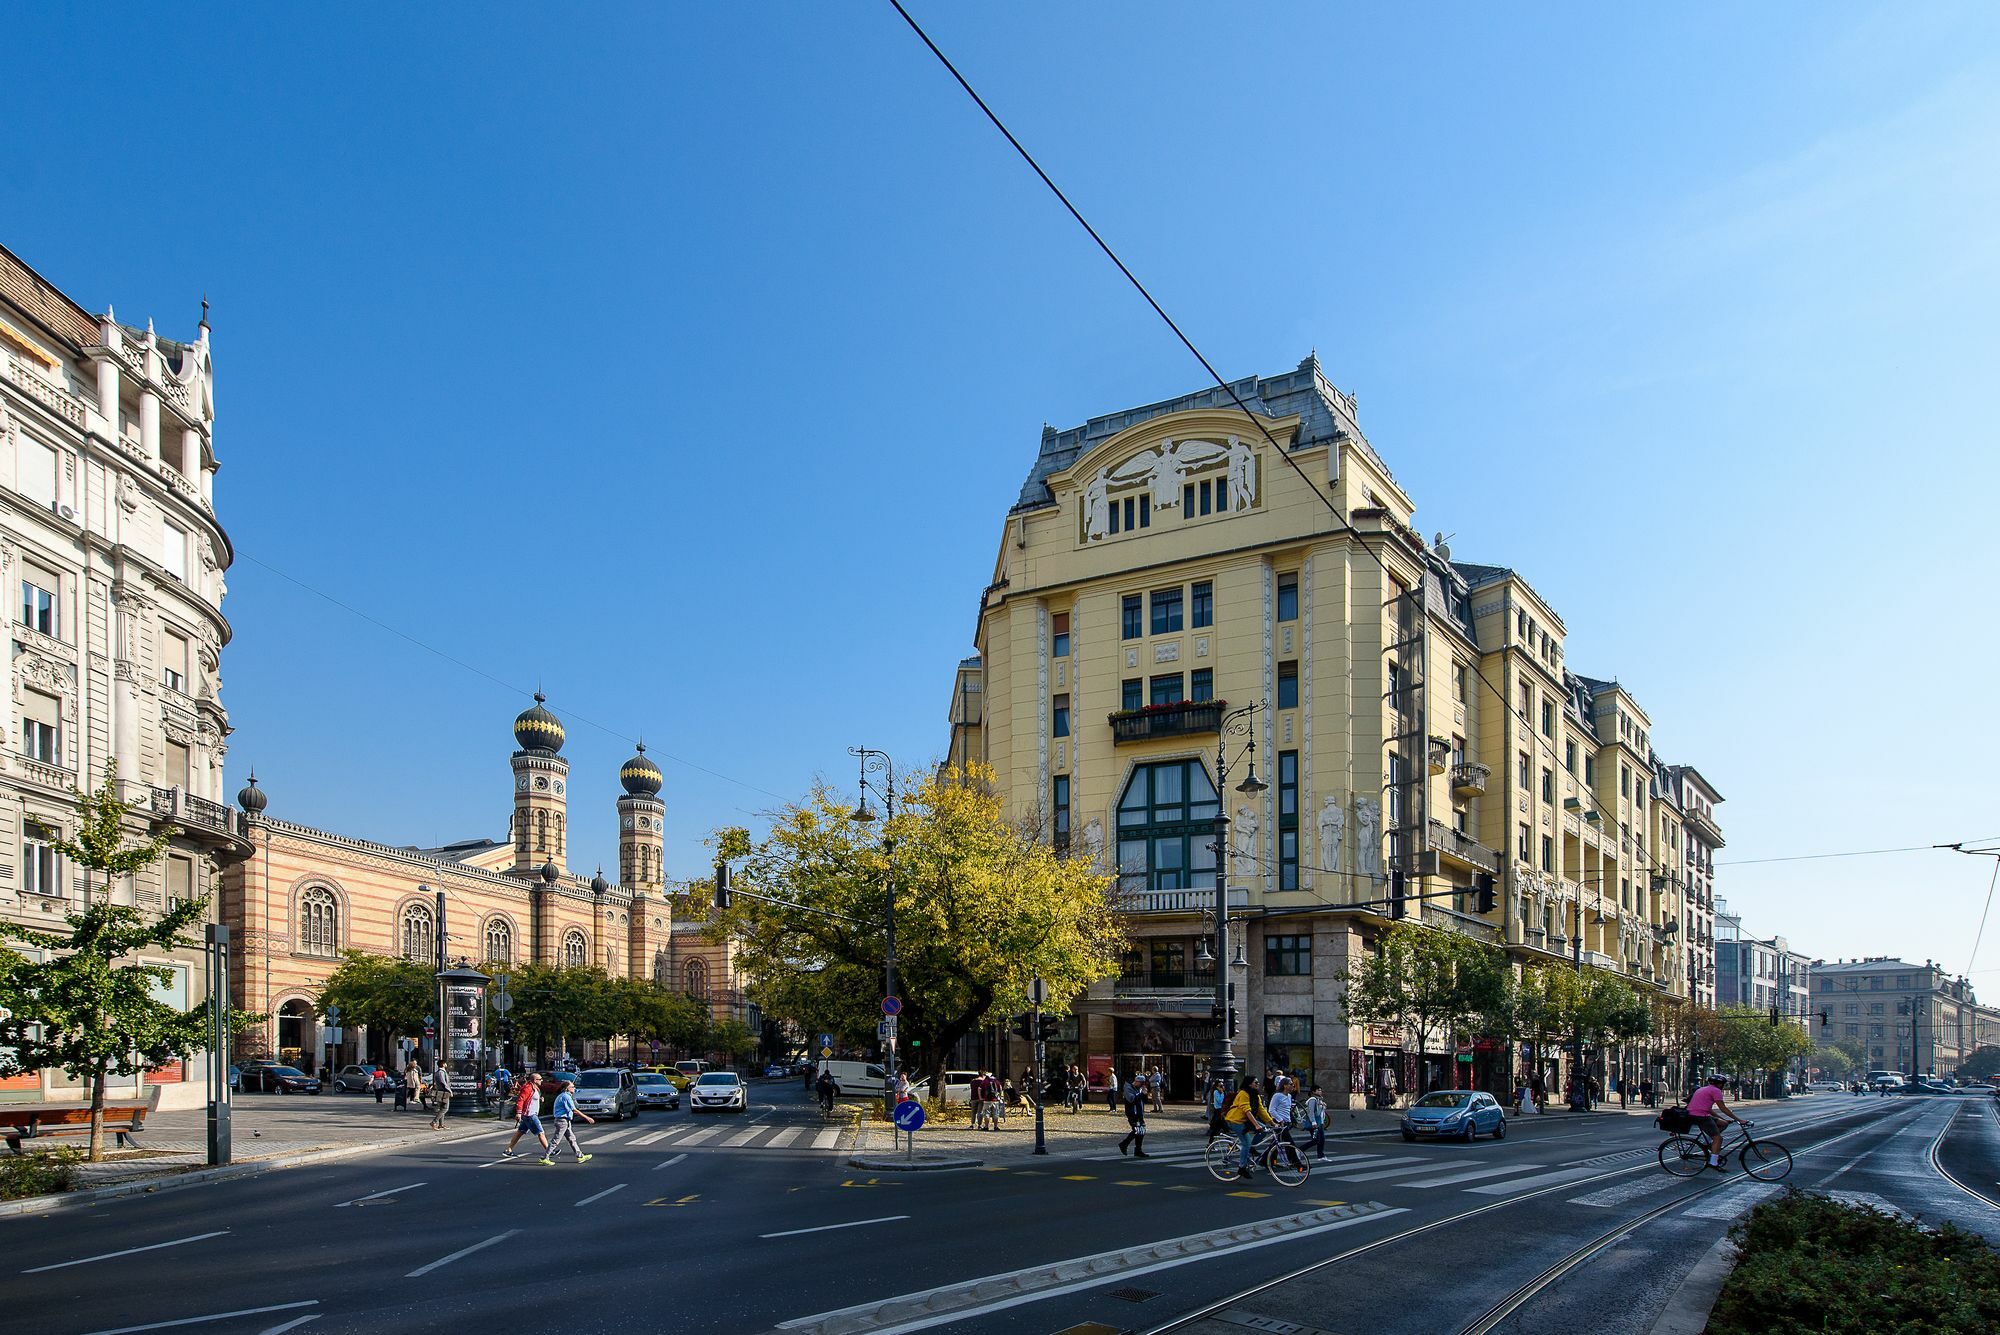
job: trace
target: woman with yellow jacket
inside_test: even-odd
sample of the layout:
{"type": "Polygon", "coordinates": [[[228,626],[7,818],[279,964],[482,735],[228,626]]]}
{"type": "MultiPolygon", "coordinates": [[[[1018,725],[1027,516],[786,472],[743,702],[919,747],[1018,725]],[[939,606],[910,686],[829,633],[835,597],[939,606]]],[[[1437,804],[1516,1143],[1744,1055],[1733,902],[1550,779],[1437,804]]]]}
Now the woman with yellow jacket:
{"type": "Polygon", "coordinates": [[[1255,1077],[1245,1080],[1228,1105],[1223,1115],[1224,1130],[1238,1141],[1239,1149],[1239,1176],[1246,1179],[1254,1176],[1251,1164],[1252,1145],[1258,1132],[1271,1129],[1270,1116],[1262,1101],[1260,1083],[1255,1077]]]}

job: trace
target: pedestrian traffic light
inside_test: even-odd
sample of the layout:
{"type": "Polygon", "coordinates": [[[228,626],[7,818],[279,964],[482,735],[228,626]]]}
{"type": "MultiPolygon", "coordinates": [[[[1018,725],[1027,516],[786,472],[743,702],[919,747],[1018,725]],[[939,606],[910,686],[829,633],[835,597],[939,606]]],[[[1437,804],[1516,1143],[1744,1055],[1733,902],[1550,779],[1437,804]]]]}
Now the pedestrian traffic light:
{"type": "Polygon", "coordinates": [[[1060,1030],[1061,1023],[1057,1018],[1045,1016],[1039,1021],[1038,1038],[1045,1042],[1056,1038],[1060,1030]]]}
{"type": "Polygon", "coordinates": [[[1391,917],[1398,919],[1406,918],[1408,912],[1405,891],[1405,874],[1399,870],[1391,873],[1390,881],[1391,893],[1391,917]]]}
{"type": "Polygon", "coordinates": [[[1495,877],[1489,873],[1478,873],[1474,882],[1477,895],[1477,911],[1482,914],[1492,914],[1497,908],[1495,877]]]}
{"type": "Polygon", "coordinates": [[[714,885],[714,907],[719,910],[727,910],[730,906],[730,895],[728,867],[725,862],[718,861],[715,868],[714,885]]]}
{"type": "Polygon", "coordinates": [[[1032,1041],[1033,1037],[1032,1021],[1033,1017],[1026,1012],[1012,1017],[1011,1032],[1016,1036],[1024,1040],[1032,1041]]]}
{"type": "Polygon", "coordinates": [[[1769,1016],[1769,1023],[1771,1027],[1776,1028],[1780,1026],[1780,1012],[1778,1007],[1774,1006],[1770,1009],[1769,1016]]]}
{"type": "Polygon", "coordinates": [[[1231,1005],[1227,1012],[1227,1036],[1232,1039],[1236,1037],[1238,1032],[1238,1022],[1237,1009],[1231,1005]]]}

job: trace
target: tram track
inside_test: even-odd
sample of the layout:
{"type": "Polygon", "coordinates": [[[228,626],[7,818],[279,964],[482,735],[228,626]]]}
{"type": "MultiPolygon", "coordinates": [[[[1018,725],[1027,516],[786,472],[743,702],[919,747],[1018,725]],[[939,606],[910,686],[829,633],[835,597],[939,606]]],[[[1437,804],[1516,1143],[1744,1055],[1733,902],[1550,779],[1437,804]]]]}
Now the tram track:
{"type": "Polygon", "coordinates": [[[1927,1148],[1927,1158],[1933,1170],[1943,1179],[1959,1190],[1990,1207],[2000,1210],[2000,1199],[1973,1187],[1946,1168],[1939,1157],[1939,1150],[1949,1132],[1966,1109],[1962,1106],[1956,1109],[1927,1148]]]}
{"type": "MultiPolygon", "coordinates": [[[[1641,1171],[1659,1171],[1657,1164],[1644,1161],[1577,1181],[1556,1184],[1408,1228],[1359,1245],[1250,1286],[1147,1330],[1143,1335],[1172,1335],[1303,1277],[1326,1271],[1355,1259],[1558,1192],[1580,1191],[1593,1185],[1641,1171]]],[[[1459,1329],[1459,1335],[1486,1335],[1548,1290],[1583,1263],[1653,1221],[1725,1189],[1759,1180],[1739,1170],[1670,1200],[1604,1232],[1573,1249],[1459,1329]]],[[[1815,1143],[1793,1156],[1802,1159],[1840,1141],[1881,1126],[1881,1120],[1873,1119],[1815,1143]]],[[[1814,1119],[1804,1117],[1774,1128],[1771,1135],[1815,1124],[1814,1119]]],[[[1837,1125],[1846,1117],[1842,1113],[1818,1125],[1837,1125]]]]}

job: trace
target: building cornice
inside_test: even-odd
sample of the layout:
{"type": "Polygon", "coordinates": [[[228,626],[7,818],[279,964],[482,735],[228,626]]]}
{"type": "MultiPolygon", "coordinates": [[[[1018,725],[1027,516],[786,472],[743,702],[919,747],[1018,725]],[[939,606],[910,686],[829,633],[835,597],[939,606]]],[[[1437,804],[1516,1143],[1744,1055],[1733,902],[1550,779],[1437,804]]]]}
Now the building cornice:
{"type": "MultiPolygon", "coordinates": [[[[458,876],[487,886],[522,893],[540,888],[542,883],[532,876],[491,871],[393,846],[334,833],[267,816],[246,816],[247,828],[398,862],[413,868],[458,876]]],[[[557,894],[591,904],[597,898],[590,890],[588,879],[574,873],[564,873],[554,887],[557,894]]],[[[633,902],[633,893],[615,885],[603,896],[606,903],[627,907],[633,902]]]]}

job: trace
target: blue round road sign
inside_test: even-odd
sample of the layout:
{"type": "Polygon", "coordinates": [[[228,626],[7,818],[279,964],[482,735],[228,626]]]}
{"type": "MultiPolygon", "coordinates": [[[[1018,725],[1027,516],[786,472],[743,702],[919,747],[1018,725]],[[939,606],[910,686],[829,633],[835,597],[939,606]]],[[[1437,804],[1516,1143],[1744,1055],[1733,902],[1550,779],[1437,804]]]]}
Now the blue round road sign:
{"type": "Polygon", "coordinates": [[[924,1125],[925,1115],[921,1105],[914,1101],[906,1101],[897,1105],[893,1113],[893,1122],[898,1129],[905,1132],[913,1132],[924,1125]]]}
{"type": "Polygon", "coordinates": [[[882,1013],[887,1016],[894,1017],[900,1015],[903,1008],[902,1000],[895,996],[888,996],[883,999],[881,1007],[882,1013]]]}

